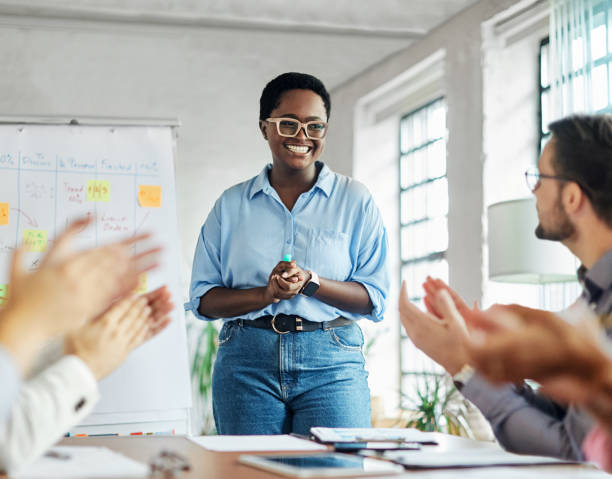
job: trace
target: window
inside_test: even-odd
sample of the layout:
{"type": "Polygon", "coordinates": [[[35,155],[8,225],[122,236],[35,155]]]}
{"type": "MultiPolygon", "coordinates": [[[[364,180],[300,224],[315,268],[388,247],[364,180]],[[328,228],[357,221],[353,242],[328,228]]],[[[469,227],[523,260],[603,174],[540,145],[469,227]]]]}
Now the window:
{"type": "MultiPolygon", "coordinates": [[[[402,117],[400,124],[400,154],[399,158],[400,180],[400,233],[401,279],[406,281],[411,300],[422,307],[423,291],[422,285],[427,275],[439,277],[448,282],[448,264],[446,258],[448,243],[447,215],[448,211],[448,190],[446,172],[446,107],[444,99],[440,98],[402,117]]],[[[400,351],[402,407],[409,408],[419,378],[444,371],[415,347],[402,331],[400,351]]]]}
{"type": "MultiPolygon", "coordinates": [[[[511,284],[488,281],[487,286],[487,302],[485,307],[494,302],[505,303],[516,302],[526,306],[551,310],[560,310],[568,306],[580,295],[581,287],[577,281],[557,283],[535,284],[511,284]]],[[[540,41],[539,51],[538,100],[539,106],[538,123],[540,148],[537,156],[534,160],[534,164],[550,135],[547,126],[553,120],[552,95],[551,89],[552,83],[550,64],[551,47],[549,38],[545,38],[540,41]]],[[[598,98],[601,103],[602,92],[593,93],[593,99],[598,98]]],[[[600,111],[612,111],[612,104],[608,106],[600,111]]],[[[577,78],[578,74],[574,74],[572,78],[577,78]]],[[[607,99],[608,95],[606,90],[605,94],[607,99]]]]}
{"type": "Polygon", "coordinates": [[[539,70],[540,106],[540,150],[550,134],[547,129],[547,125],[554,120],[553,111],[560,110],[558,117],[581,112],[604,113],[612,113],[612,0],[591,0],[587,2],[566,3],[558,5],[553,14],[557,30],[551,33],[557,41],[557,54],[553,54],[549,38],[542,39],[540,46],[540,66],[539,70]],[[559,105],[553,105],[553,95],[550,89],[554,86],[561,92],[555,97],[559,105]]]}
{"type": "MultiPolygon", "coordinates": [[[[550,134],[547,127],[550,122],[555,120],[552,87],[559,87],[560,96],[555,97],[563,106],[562,110],[564,116],[573,112],[612,113],[612,0],[594,0],[585,4],[576,4],[576,12],[582,12],[581,25],[571,20],[572,7],[566,5],[567,10],[555,11],[555,20],[563,32],[556,32],[560,51],[555,55],[564,62],[562,68],[552,65],[550,38],[545,38],[540,42],[539,59],[539,97],[540,153],[550,134]],[[553,78],[553,71],[561,72],[561,79],[553,78]]],[[[568,306],[580,293],[581,288],[577,280],[567,283],[538,285],[536,290],[531,290],[532,302],[545,309],[561,309],[568,306]]]]}
{"type": "Polygon", "coordinates": [[[550,134],[548,130],[548,125],[551,121],[551,88],[549,72],[550,50],[550,42],[548,37],[540,41],[539,62],[539,141],[539,152],[541,152],[550,134]]]}

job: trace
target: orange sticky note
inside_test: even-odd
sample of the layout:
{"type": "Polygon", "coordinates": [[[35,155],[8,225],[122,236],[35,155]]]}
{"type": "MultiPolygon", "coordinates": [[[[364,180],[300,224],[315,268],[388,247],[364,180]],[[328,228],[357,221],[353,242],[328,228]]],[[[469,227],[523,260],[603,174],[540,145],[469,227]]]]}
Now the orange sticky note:
{"type": "Polygon", "coordinates": [[[9,286],[8,284],[0,284],[0,306],[4,306],[8,300],[8,296],[9,286]]]}
{"type": "Polygon", "coordinates": [[[145,207],[153,207],[157,208],[161,207],[162,186],[157,185],[139,185],[138,199],[140,206],[145,207]]]}
{"type": "Polygon", "coordinates": [[[0,225],[8,225],[9,223],[9,203],[0,203],[0,225]]]}
{"type": "Polygon", "coordinates": [[[23,243],[25,247],[26,251],[33,252],[43,252],[46,250],[47,242],[47,232],[44,230],[37,230],[27,229],[23,231],[23,243]]]}
{"type": "Polygon", "coordinates": [[[87,185],[87,201],[94,202],[110,202],[110,182],[106,180],[88,180],[87,185]]]}

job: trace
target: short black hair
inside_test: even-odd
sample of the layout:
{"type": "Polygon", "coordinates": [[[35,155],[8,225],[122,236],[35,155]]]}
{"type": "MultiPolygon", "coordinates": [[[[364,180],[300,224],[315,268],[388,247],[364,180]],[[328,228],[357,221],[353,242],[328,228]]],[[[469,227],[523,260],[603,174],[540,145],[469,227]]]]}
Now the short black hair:
{"type": "Polygon", "coordinates": [[[596,215],[610,227],[612,227],[612,116],[607,113],[597,115],[573,115],[551,123],[548,128],[552,133],[552,139],[554,148],[553,165],[555,173],[577,183],[589,198],[596,215]]]}
{"type": "Polygon", "coordinates": [[[309,74],[293,72],[290,72],[279,75],[268,83],[263,90],[260,100],[260,110],[259,119],[262,120],[269,118],[272,111],[279,106],[282,96],[286,91],[298,89],[310,90],[319,95],[323,101],[326,111],[328,121],[331,109],[331,100],[328,92],[321,80],[309,74]]]}

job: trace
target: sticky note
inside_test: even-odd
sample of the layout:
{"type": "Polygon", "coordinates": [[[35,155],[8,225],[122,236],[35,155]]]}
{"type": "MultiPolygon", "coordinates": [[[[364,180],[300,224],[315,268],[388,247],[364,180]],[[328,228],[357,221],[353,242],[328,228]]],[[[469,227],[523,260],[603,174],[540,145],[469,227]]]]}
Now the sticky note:
{"type": "Polygon", "coordinates": [[[138,278],[138,284],[134,291],[134,294],[143,294],[148,292],[148,285],[147,274],[145,273],[141,273],[138,278]]]}
{"type": "Polygon", "coordinates": [[[8,225],[9,223],[9,203],[0,203],[0,225],[8,225]]]}
{"type": "Polygon", "coordinates": [[[44,230],[37,230],[27,229],[23,231],[23,244],[27,251],[34,252],[43,252],[46,250],[47,242],[47,232],[44,230]]]}
{"type": "Polygon", "coordinates": [[[141,207],[153,207],[157,208],[161,207],[162,187],[157,185],[139,185],[138,197],[138,201],[141,207]]]}
{"type": "Polygon", "coordinates": [[[8,296],[9,286],[8,284],[0,284],[0,307],[4,306],[8,300],[8,296]]]}
{"type": "Polygon", "coordinates": [[[110,202],[110,182],[106,180],[88,180],[87,185],[87,201],[94,202],[110,202]]]}

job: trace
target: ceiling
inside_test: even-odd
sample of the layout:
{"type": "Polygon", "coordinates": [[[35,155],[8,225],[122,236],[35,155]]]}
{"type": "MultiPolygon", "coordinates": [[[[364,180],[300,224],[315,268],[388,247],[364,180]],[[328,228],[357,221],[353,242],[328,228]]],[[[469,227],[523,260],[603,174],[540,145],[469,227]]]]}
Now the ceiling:
{"type": "Polygon", "coordinates": [[[315,44],[324,44],[327,38],[330,52],[320,51],[320,61],[307,66],[314,72],[326,72],[327,85],[333,89],[388,56],[406,47],[478,0],[311,0],[304,2],[285,0],[0,0],[0,19],[3,24],[34,19],[53,22],[70,21],[147,25],[158,27],[185,27],[193,29],[234,29],[256,33],[276,33],[294,37],[298,44],[304,45],[309,35],[316,35],[315,44]]]}
{"type": "Polygon", "coordinates": [[[332,31],[394,36],[401,38],[414,38],[424,34],[471,4],[476,0],[312,0],[306,2],[293,2],[286,0],[114,0],[27,0],[9,1],[1,0],[0,7],[1,12],[51,14],[80,15],[103,14],[135,18],[174,21],[184,20],[227,23],[233,22],[267,25],[271,28],[288,26],[332,31]]]}

